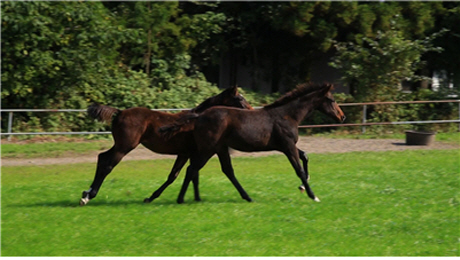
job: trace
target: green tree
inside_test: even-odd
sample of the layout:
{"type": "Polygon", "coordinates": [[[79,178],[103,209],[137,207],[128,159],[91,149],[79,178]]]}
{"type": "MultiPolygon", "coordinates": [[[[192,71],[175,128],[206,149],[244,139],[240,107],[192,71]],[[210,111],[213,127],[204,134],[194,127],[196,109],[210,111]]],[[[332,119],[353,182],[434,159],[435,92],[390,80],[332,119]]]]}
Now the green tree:
{"type": "MultiPolygon", "coordinates": [[[[91,102],[95,101],[121,108],[140,106],[155,108],[169,106],[191,107],[199,103],[210,94],[216,94],[218,89],[210,84],[198,70],[192,69],[190,56],[188,52],[198,42],[206,40],[208,34],[216,32],[216,26],[210,24],[216,19],[203,23],[214,15],[210,13],[192,15],[182,14],[177,2],[147,2],[119,3],[85,2],[2,2],[2,108],[86,108],[91,102]],[[181,101],[184,93],[188,93],[187,100],[181,101]]],[[[22,121],[17,127],[23,129],[31,128],[53,130],[82,130],[84,126],[94,130],[94,125],[81,116],[50,114],[15,114],[15,121],[22,121]]]]}
{"type": "Polygon", "coordinates": [[[405,38],[413,40],[422,39],[434,28],[436,19],[443,9],[442,4],[438,2],[429,3],[409,2],[352,2],[254,2],[220,3],[216,9],[227,17],[227,23],[224,28],[225,40],[221,50],[241,54],[247,65],[252,66],[252,73],[255,80],[253,88],[257,89],[257,82],[262,79],[270,77],[273,84],[272,91],[278,91],[278,86],[281,81],[291,85],[311,79],[311,68],[316,60],[327,52],[332,50],[332,41],[362,43],[364,37],[376,37],[379,31],[385,31],[390,30],[392,20],[399,24],[399,28],[405,38]]]}
{"type": "Polygon", "coordinates": [[[409,80],[420,79],[414,73],[424,64],[421,59],[422,55],[429,51],[436,51],[440,53],[441,49],[433,46],[433,39],[440,35],[435,34],[422,40],[409,40],[404,38],[402,32],[393,27],[389,31],[383,32],[379,32],[375,38],[364,37],[362,45],[351,43],[336,43],[337,53],[330,65],[342,71],[343,75],[342,80],[351,87],[351,94],[359,101],[385,101],[394,100],[400,89],[400,84],[405,80],[409,80]]]}
{"type": "Polygon", "coordinates": [[[460,47],[460,27],[458,26],[460,23],[460,3],[456,2],[442,2],[443,8],[437,16],[435,27],[430,31],[437,31],[448,28],[449,32],[442,35],[434,40],[434,44],[444,49],[443,53],[428,53],[425,57],[427,61],[428,67],[431,71],[444,71],[447,78],[443,87],[447,87],[448,83],[453,83],[454,87],[454,90],[447,90],[452,92],[460,93],[460,63],[457,61],[460,60],[460,47]]]}
{"type": "MultiPolygon", "coordinates": [[[[184,57],[194,52],[194,48],[199,44],[204,44],[196,49],[197,56],[201,56],[201,59],[195,60],[199,63],[204,62],[210,58],[205,50],[213,45],[205,45],[206,42],[212,35],[221,33],[221,25],[225,18],[222,14],[217,14],[206,9],[199,8],[203,4],[197,3],[157,2],[108,2],[103,4],[112,12],[119,17],[119,22],[122,26],[136,31],[136,37],[124,43],[121,53],[123,63],[136,70],[142,69],[149,77],[153,70],[157,70],[156,66],[163,66],[162,63],[166,63],[173,75],[176,71],[184,68],[180,57],[184,57]],[[195,11],[184,12],[183,7],[195,11]],[[177,60],[180,64],[174,64],[177,60]],[[200,11],[196,11],[197,7],[200,11]]],[[[192,64],[187,64],[188,69],[193,69],[192,64]]]]}
{"type": "MultiPolygon", "coordinates": [[[[132,31],[118,27],[115,18],[101,3],[95,2],[2,2],[2,86],[1,95],[3,108],[85,108],[93,101],[105,102],[107,97],[113,97],[112,102],[133,104],[132,99],[119,86],[128,81],[130,89],[145,90],[141,93],[149,93],[143,84],[144,77],[133,72],[119,62],[118,48],[123,41],[132,36],[132,31]],[[115,88],[119,88],[116,95],[111,95],[115,88]]],[[[44,113],[42,114],[15,114],[15,121],[21,121],[16,127],[26,129],[33,126],[37,129],[44,128],[58,130],[81,129],[85,125],[93,125],[80,116],[44,113]]]]}
{"type": "Polygon", "coordinates": [[[112,24],[113,18],[100,3],[94,2],[89,3],[77,2],[2,2],[2,106],[18,108],[23,107],[31,108],[35,107],[42,108],[80,107],[86,104],[85,99],[96,99],[101,96],[101,84],[106,78],[120,70],[117,61],[119,44],[127,35],[112,24]]]}

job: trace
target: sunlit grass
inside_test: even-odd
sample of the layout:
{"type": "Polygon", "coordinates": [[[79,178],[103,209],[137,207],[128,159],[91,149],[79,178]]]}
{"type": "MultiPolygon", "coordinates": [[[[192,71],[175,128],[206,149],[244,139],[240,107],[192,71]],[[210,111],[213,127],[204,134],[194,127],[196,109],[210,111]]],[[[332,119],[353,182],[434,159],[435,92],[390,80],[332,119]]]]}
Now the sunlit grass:
{"type": "Polygon", "coordinates": [[[311,186],[322,202],[317,204],[296,189],[300,183],[284,155],[255,158],[234,158],[233,162],[237,178],[255,202],[249,203],[241,199],[235,189],[222,173],[217,160],[213,159],[201,170],[200,181],[202,202],[194,202],[191,190],[187,193],[185,204],[180,205],[175,203],[184,174],[156,200],[149,204],[143,204],[143,199],[148,196],[165,181],[173,160],[137,161],[124,161],[109,175],[98,196],[85,207],[77,205],[82,191],[88,188],[94,176],[95,164],[15,167],[2,167],[2,256],[175,256],[430,256],[459,256],[459,209],[460,195],[459,150],[430,151],[382,152],[363,152],[340,154],[310,154],[311,186]]]}
{"type": "Polygon", "coordinates": [[[81,155],[89,152],[106,150],[113,145],[113,140],[83,141],[77,139],[74,143],[70,138],[68,142],[54,142],[32,143],[21,144],[11,143],[1,145],[1,154],[2,158],[26,158],[57,157],[65,155],[67,156],[72,155],[81,155]]]}

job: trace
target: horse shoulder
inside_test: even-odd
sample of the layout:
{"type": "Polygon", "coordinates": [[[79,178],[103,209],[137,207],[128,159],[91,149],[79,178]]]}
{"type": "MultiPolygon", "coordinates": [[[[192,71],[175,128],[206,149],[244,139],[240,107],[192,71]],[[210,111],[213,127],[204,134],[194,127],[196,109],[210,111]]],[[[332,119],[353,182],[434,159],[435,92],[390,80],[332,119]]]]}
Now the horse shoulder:
{"type": "Polygon", "coordinates": [[[277,139],[288,140],[292,140],[295,144],[298,140],[298,127],[295,121],[289,118],[290,119],[283,118],[283,120],[276,120],[273,125],[274,127],[273,131],[277,139]]]}

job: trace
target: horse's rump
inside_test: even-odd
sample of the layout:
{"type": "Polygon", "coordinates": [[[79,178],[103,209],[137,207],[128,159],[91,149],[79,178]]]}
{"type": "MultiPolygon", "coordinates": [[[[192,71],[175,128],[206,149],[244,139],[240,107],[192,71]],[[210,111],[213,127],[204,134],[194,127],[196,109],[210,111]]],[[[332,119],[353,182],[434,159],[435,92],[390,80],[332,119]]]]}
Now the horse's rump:
{"type": "Polygon", "coordinates": [[[159,128],[159,132],[162,137],[166,140],[170,139],[174,136],[181,132],[186,132],[194,130],[195,121],[199,116],[199,114],[195,113],[188,113],[184,115],[183,115],[176,120],[173,124],[166,125],[159,128]]]}

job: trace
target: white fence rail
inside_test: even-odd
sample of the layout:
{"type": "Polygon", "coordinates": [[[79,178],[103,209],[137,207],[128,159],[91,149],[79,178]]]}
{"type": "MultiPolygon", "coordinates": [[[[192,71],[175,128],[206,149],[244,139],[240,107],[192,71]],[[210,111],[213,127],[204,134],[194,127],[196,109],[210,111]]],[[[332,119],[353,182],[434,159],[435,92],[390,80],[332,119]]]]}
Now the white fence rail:
{"type": "MultiPolygon", "coordinates": [[[[366,126],[381,125],[390,125],[413,124],[421,124],[444,123],[460,123],[460,104],[460,100],[438,100],[434,101],[409,101],[387,102],[379,102],[357,103],[347,103],[339,104],[339,106],[363,106],[362,119],[362,123],[338,124],[334,124],[312,125],[302,125],[298,128],[308,128],[331,127],[341,127],[358,126],[362,126],[362,131],[364,134],[366,130],[366,126]],[[367,123],[367,107],[371,105],[388,105],[411,104],[428,104],[430,103],[458,103],[458,114],[459,112],[458,119],[446,120],[431,120],[409,121],[383,122],[377,122],[367,123]]],[[[459,125],[459,132],[460,130],[460,124],[459,125]]]]}
{"type": "MultiPolygon", "coordinates": [[[[358,103],[343,103],[338,105],[342,107],[347,106],[363,106],[362,123],[338,124],[308,125],[300,125],[299,128],[308,128],[333,127],[362,126],[362,132],[366,132],[366,126],[381,125],[419,124],[448,123],[459,123],[459,132],[460,130],[460,100],[439,100],[435,101],[413,101],[391,102],[380,102],[358,103]],[[398,122],[375,122],[367,123],[367,107],[373,105],[387,105],[410,104],[426,104],[429,103],[459,103],[459,115],[458,119],[444,120],[396,121],[398,122]]],[[[112,133],[108,131],[92,132],[87,131],[77,132],[12,132],[13,120],[13,114],[21,112],[55,112],[76,113],[74,112],[82,113],[87,111],[84,109],[1,109],[0,113],[8,113],[8,119],[7,132],[0,133],[3,136],[8,136],[8,140],[14,135],[70,135],[101,134],[109,134],[112,133]]],[[[174,108],[170,109],[151,109],[155,111],[181,111],[187,109],[179,109],[174,108]]]]}
{"type": "MultiPolygon", "coordinates": [[[[24,112],[34,112],[32,113],[39,112],[73,112],[86,113],[87,109],[0,109],[0,113],[8,113],[8,119],[7,132],[0,133],[3,136],[7,135],[9,141],[12,135],[75,135],[98,134],[110,134],[110,131],[102,131],[94,132],[90,131],[72,132],[12,132],[13,120],[13,113],[24,112]]],[[[163,112],[172,111],[180,111],[188,109],[186,108],[184,109],[173,108],[169,109],[151,109],[157,111],[165,111],[163,112]]]]}

